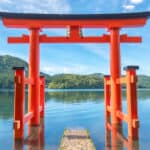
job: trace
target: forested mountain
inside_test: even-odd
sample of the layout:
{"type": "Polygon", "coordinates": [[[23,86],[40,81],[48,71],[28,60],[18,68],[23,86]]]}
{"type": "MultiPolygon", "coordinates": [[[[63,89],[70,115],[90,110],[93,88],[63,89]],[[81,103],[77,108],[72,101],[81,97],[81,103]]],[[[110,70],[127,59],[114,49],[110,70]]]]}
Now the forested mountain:
{"type": "Polygon", "coordinates": [[[80,89],[84,89],[88,88],[92,89],[97,88],[95,89],[102,88],[103,88],[103,75],[100,74],[98,75],[93,74],[89,75],[84,75],[68,74],[63,74],[61,75],[57,75],[53,76],[51,81],[48,85],[48,88],[53,88],[51,89],[56,88],[65,89],[69,88],[70,89],[75,89],[73,88],[78,89],[78,88],[80,89]]]}
{"type": "Polygon", "coordinates": [[[22,66],[26,67],[28,66],[27,62],[16,57],[8,56],[10,55],[6,55],[4,56],[0,56],[0,88],[13,88],[14,84],[13,78],[14,76],[14,72],[12,68],[15,66],[22,66]]]}
{"type": "MultiPolygon", "coordinates": [[[[46,77],[46,87],[50,88],[51,89],[94,89],[103,88],[103,74],[98,73],[86,75],[68,74],[59,74],[51,76],[47,74],[43,73],[40,73],[46,77]]],[[[19,58],[10,56],[8,55],[4,55],[6,56],[0,56],[0,88],[13,88],[14,86],[14,71],[11,69],[15,66],[23,66],[27,68],[28,71],[28,63],[23,60],[19,58]]],[[[138,83],[138,87],[141,88],[150,88],[150,78],[149,76],[141,75],[139,77],[138,83]]],[[[27,71],[26,74],[28,74],[27,71]]]]}
{"type": "MultiPolygon", "coordinates": [[[[0,88],[11,88],[11,90],[14,86],[14,72],[13,67],[25,67],[27,71],[28,69],[28,63],[25,61],[19,58],[7,55],[3,55],[5,56],[0,56],[0,88]]],[[[50,76],[44,73],[41,73],[42,76],[43,74],[46,78],[48,83],[49,81],[50,83],[49,78],[50,76]]],[[[26,70],[26,77],[28,73],[26,70]]]]}

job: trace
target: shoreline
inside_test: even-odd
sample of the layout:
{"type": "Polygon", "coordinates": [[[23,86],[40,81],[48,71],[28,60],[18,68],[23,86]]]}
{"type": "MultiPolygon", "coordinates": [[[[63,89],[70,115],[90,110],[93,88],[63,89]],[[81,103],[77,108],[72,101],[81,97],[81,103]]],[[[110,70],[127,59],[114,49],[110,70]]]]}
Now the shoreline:
{"type": "MultiPolygon", "coordinates": [[[[105,90],[103,89],[51,89],[45,88],[45,92],[98,92],[98,91],[102,92],[105,90]]],[[[14,92],[14,89],[0,89],[0,92],[14,92]]],[[[141,91],[150,91],[150,88],[139,88],[136,90],[141,91]]],[[[123,91],[127,90],[123,88],[122,91],[123,91]]]]}

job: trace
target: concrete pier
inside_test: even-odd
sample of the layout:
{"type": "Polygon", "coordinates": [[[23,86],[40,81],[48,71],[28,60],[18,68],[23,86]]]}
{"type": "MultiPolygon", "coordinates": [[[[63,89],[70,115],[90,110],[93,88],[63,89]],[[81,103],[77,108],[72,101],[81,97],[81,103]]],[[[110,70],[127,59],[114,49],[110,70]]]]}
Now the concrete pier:
{"type": "Polygon", "coordinates": [[[64,131],[64,135],[63,135],[59,149],[60,150],[96,150],[91,138],[90,137],[88,131],[85,129],[67,129],[64,131]]]}

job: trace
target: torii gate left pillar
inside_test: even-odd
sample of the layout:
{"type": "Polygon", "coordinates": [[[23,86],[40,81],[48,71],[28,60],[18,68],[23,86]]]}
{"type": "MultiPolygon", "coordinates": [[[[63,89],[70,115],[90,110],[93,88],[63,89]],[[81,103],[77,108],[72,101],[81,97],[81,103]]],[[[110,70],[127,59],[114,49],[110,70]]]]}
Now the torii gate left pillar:
{"type": "Polygon", "coordinates": [[[39,68],[40,64],[40,59],[39,42],[39,33],[40,29],[38,28],[31,28],[30,31],[30,36],[29,40],[30,44],[29,59],[29,79],[31,79],[33,83],[29,85],[29,89],[28,98],[29,98],[28,103],[28,110],[29,112],[33,112],[33,117],[30,121],[29,124],[32,125],[39,125],[40,121],[40,115],[39,111],[40,101],[40,83],[39,85],[40,79],[40,72],[39,68]]]}

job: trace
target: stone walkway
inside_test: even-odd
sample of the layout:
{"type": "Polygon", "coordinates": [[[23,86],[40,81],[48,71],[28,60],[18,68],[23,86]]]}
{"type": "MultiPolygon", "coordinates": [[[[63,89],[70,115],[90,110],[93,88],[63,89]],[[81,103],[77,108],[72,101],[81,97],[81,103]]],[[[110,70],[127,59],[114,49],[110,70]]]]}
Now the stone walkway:
{"type": "Polygon", "coordinates": [[[92,141],[87,130],[85,129],[67,129],[64,131],[64,135],[63,135],[59,150],[96,150],[92,141]]]}

